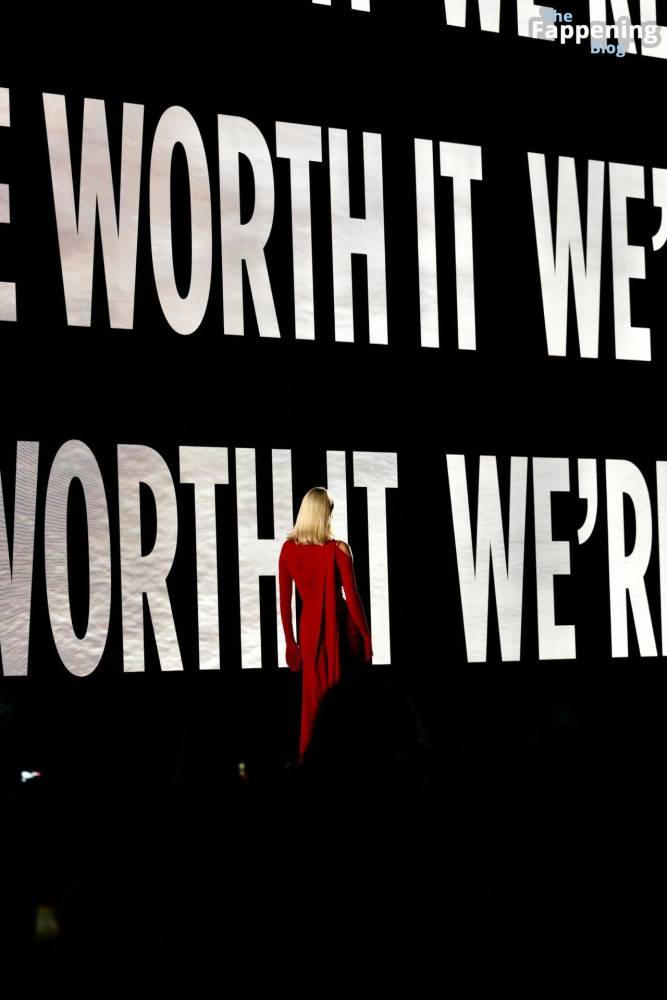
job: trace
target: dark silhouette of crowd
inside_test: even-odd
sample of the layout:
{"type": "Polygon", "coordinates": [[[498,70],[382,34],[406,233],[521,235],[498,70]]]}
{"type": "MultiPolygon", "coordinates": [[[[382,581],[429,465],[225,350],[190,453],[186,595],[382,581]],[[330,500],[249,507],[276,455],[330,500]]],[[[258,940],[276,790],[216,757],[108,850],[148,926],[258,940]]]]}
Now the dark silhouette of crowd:
{"type": "Polygon", "coordinates": [[[126,967],[160,970],[168,979],[171,969],[216,967],[223,980],[242,974],[248,989],[270,974],[281,980],[296,976],[307,954],[332,964],[332,977],[354,962],[377,960],[382,967],[409,954],[432,962],[444,942],[460,956],[484,932],[506,930],[508,900],[521,903],[527,928],[550,900],[554,905],[581,889],[582,854],[591,849],[595,819],[606,789],[600,763],[571,706],[555,704],[543,718],[512,715],[511,703],[481,707],[475,729],[433,741],[404,684],[389,670],[375,668],[345,679],[326,692],[304,761],[229,763],[227,769],[209,769],[186,738],[170,781],[154,782],[146,772],[133,779],[129,771],[83,789],[76,779],[50,783],[48,775],[21,781],[20,739],[11,704],[5,697],[0,714],[0,806],[5,849],[0,919],[3,945],[14,959],[23,954],[33,976],[66,976],[86,962],[113,972],[126,967]]]}

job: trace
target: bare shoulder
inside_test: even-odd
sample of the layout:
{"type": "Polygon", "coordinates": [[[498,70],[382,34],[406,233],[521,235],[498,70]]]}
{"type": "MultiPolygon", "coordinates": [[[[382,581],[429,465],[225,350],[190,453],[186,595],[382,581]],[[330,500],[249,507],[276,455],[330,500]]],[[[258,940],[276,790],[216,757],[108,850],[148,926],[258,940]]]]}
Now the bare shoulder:
{"type": "Polygon", "coordinates": [[[341,540],[337,540],[336,543],[337,547],[343,551],[347,555],[352,559],[352,553],[349,545],[345,542],[341,540]]]}

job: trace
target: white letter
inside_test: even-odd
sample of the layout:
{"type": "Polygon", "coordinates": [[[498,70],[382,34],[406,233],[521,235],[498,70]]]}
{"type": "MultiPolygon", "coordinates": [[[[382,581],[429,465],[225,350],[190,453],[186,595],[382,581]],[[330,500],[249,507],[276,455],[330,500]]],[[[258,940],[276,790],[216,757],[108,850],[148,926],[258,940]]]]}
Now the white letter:
{"type": "Polygon", "coordinates": [[[429,140],[415,139],[416,199],[420,301],[420,318],[421,344],[425,347],[439,347],[438,289],[437,284],[437,264],[433,154],[433,143],[429,140]]]}
{"type": "Polygon", "coordinates": [[[2,653],[3,672],[5,676],[26,675],[28,670],[28,657],[30,614],[32,589],[37,481],[37,467],[39,444],[35,442],[18,442],[17,450],[14,511],[13,552],[10,559],[2,485],[0,478],[0,646],[2,653]]]}
{"type": "Polygon", "coordinates": [[[176,549],[178,532],[178,513],[173,481],[164,459],[153,449],[140,445],[118,445],[119,512],[124,663],[125,671],[142,671],[144,667],[144,627],[143,594],[146,595],[161,667],[170,671],[183,669],[167,584],[167,577],[171,569],[176,549]],[[140,483],[149,486],[156,508],[157,526],[155,544],[150,552],[143,556],[140,511],[140,483]]]}
{"type": "Polygon", "coordinates": [[[243,290],[243,261],[245,263],[260,336],[269,337],[280,337],[278,324],[264,250],[272,229],[274,213],[274,185],[273,168],[269,148],[261,132],[252,122],[237,116],[218,115],[222,256],[223,306],[224,333],[230,335],[244,335],[243,290]],[[254,204],[252,216],[245,223],[241,223],[240,184],[240,155],[244,155],[250,162],[254,184],[254,204]]]}
{"type": "Polygon", "coordinates": [[[471,180],[482,180],[481,147],[445,142],[440,142],[441,175],[453,178],[457,301],[458,321],[458,341],[459,349],[476,350],[475,332],[473,241],[471,192],[471,180]]]}
{"type": "Polygon", "coordinates": [[[348,539],[347,488],[346,455],[344,451],[326,451],[327,486],[335,499],[335,505],[332,517],[332,528],[335,538],[344,540],[348,539]]]}
{"type": "MultiPolygon", "coordinates": [[[[370,0],[351,0],[351,6],[352,10],[363,11],[370,12],[370,0]]],[[[331,0],[311,0],[314,4],[331,6],[331,0]]]]}
{"type": "Polygon", "coordinates": [[[179,450],[181,469],[180,479],[182,483],[194,483],[195,497],[197,575],[199,650],[199,670],[220,669],[218,579],[215,486],[228,483],[228,454],[226,448],[192,447],[183,446],[179,450]]]}
{"type": "MultiPolygon", "coordinates": [[[[239,568],[242,668],[258,668],[262,666],[260,603],[259,598],[259,576],[277,577],[279,555],[286,535],[294,524],[292,492],[291,455],[289,450],[272,450],[274,523],[274,539],[261,539],[257,538],[257,495],[255,450],[238,448],[235,452],[236,466],[239,555],[239,568]]],[[[275,601],[279,667],[285,665],[285,639],[280,621],[279,588],[275,586],[275,601]]]]}
{"type": "Polygon", "coordinates": [[[84,105],[78,220],[75,206],[65,99],[62,94],[44,94],[43,98],[68,325],[90,327],[96,218],[98,212],[111,327],[131,329],[133,324],[143,120],[143,105],[124,104],[120,180],[119,209],[117,218],[104,100],[86,99],[84,105]]]}
{"type": "Polygon", "coordinates": [[[535,5],[531,0],[517,0],[517,26],[519,36],[526,36],[530,37],[530,24],[531,20],[541,17],[540,6],[535,5]]]}
{"type": "Polygon", "coordinates": [[[567,324],[569,268],[571,262],[581,358],[598,356],[603,199],[604,195],[604,162],[592,160],[588,162],[587,245],[584,258],[577,183],[574,159],[570,157],[558,157],[558,196],[556,216],[556,248],[554,253],[544,154],[528,153],[528,159],[548,352],[552,356],[565,356],[567,348],[567,324]]]}
{"type": "MultiPolygon", "coordinates": [[[[500,0],[478,0],[480,23],[482,30],[498,33],[500,18],[500,0]]],[[[466,27],[466,16],[467,0],[444,0],[446,21],[448,25],[466,27]]]]}
{"type": "MultiPolygon", "coordinates": [[[[0,282],[0,321],[16,322],[16,297],[15,284],[10,282],[0,282]]],[[[0,87],[0,127],[10,127],[10,119],[9,88],[0,87]]],[[[10,218],[9,185],[2,183],[0,187],[0,224],[9,224],[10,218]]]]}
{"type": "Polygon", "coordinates": [[[480,456],[478,499],[476,555],[473,550],[467,482],[464,455],[447,455],[452,510],[463,616],[468,662],[486,661],[489,588],[489,562],[492,561],[502,660],[520,660],[527,466],[526,457],[512,457],[510,494],[508,555],[506,559],[496,460],[494,456],[480,456]]]}
{"type": "Polygon", "coordinates": [[[104,484],[97,461],[88,446],[80,441],[72,440],[63,444],[55,456],[48,482],[45,511],[44,545],[46,585],[50,622],[56,647],[64,665],[74,676],[87,676],[97,668],[104,651],[108,636],[111,601],[111,558],[108,508],[104,484]],[[89,569],[89,597],[87,631],[80,638],[73,629],[70,599],[67,526],[70,488],[74,478],[80,481],[84,494],[88,541],[89,569]]]}
{"type": "Polygon", "coordinates": [[[657,496],[658,539],[659,547],[659,570],[661,606],[662,655],[667,655],[667,462],[656,461],[657,496]]]}
{"type": "Polygon", "coordinates": [[[297,339],[315,339],[314,321],[312,240],[311,219],[310,176],[310,163],[322,161],[321,129],[317,127],[278,122],[276,126],[276,148],[278,157],[290,159],[291,188],[295,312],[295,335],[297,339]]]}
{"type": "Polygon", "coordinates": [[[370,622],[373,645],[373,662],[387,664],[391,662],[389,604],[389,596],[386,509],[386,489],[398,487],[397,470],[397,457],[395,453],[363,452],[353,454],[353,481],[355,487],[366,487],[368,508],[370,606],[370,622]]]}
{"type": "Polygon", "coordinates": [[[189,112],[180,107],[170,107],[161,117],[155,132],[150,170],[150,221],[151,247],[157,292],[167,322],[178,334],[190,334],[199,327],[205,314],[210,292],[212,261],[212,225],[210,183],[206,155],[199,129],[189,112]],[[174,147],[180,143],[185,153],[188,173],[191,219],[191,261],[190,286],[186,298],[181,297],[176,284],[173,257],[171,207],[171,179],[174,147]]]}
{"type": "MultiPolygon", "coordinates": [[[[620,23],[625,20],[631,23],[631,20],[627,0],[611,0],[612,14],[617,33],[618,33],[620,23]]],[[[589,7],[589,18],[591,22],[602,22],[607,25],[606,0],[590,0],[589,7]]],[[[637,54],[636,44],[631,33],[626,46],[626,52],[637,54]]]]}
{"type": "Polygon", "coordinates": [[[642,25],[647,24],[655,25],[655,42],[649,45],[645,44],[642,40],[641,54],[665,59],[667,56],[667,40],[664,29],[667,25],[657,24],[656,4],[656,0],[640,0],[640,21],[642,25]]]}
{"type": "Polygon", "coordinates": [[[569,492],[569,463],[567,458],[533,458],[533,476],[537,589],[539,659],[563,659],[576,658],[575,630],[573,625],[555,625],[553,580],[555,575],[570,575],[570,551],[569,542],[562,540],[553,540],[552,532],[551,492],[569,492]]]}
{"type": "Polygon", "coordinates": [[[363,133],[366,218],[352,218],[350,214],[350,194],[347,131],[333,127],[329,132],[330,175],[332,219],[332,236],[335,332],[336,340],[354,342],[352,273],[351,258],[353,252],[367,257],[369,324],[369,343],[387,344],[387,318],[381,135],[373,133],[363,133]]]}
{"type": "Polygon", "coordinates": [[[626,202],[628,198],[644,199],[644,167],[609,162],[609,171],[613,277],[615,334],[616,340],[616,357],[620,359],[651,361],[650,328],[631,326],[630,278],[645,279],[644,247],[640,245],[629,245],[628,239],[626,202]]]}
{"type": "Polygon", "coordinates": [[[656,656],[657,654],[644,578],[651,554],[652,538],[652,521],[650,500],[647,486],[641,471],[632,463],[625,460],[606,460],[608,524],[608,539],[612,657],[626,657],[628,652],[626,592],[630,599],[641,656],[656,656]],[[629,496],[634,508],[636,535],[634,549],[625,555],[624,493],[629,496]]]}

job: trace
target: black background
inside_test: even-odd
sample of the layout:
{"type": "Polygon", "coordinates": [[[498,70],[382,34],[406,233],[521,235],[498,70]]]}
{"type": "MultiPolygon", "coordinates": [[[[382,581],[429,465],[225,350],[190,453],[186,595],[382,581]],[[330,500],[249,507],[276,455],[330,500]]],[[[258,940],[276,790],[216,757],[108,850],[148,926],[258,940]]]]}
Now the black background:
{"type": "MultiPolygon", "coordinates": [[[[276,664],[272,580],[262,580],[263,670],[241,670],[233,447],[257,449],[259,536],[272,537],[270,449],[293,449],[294,512],[308,487],[325,483],[325,451],[354,450],[398,453],[398,489],[387,492],[391,643],[391,671],[412,696],[434,750],[462,766],[510,745],[523,763],[554,758],[563,796],[573,775],[585,770],[591,789],[623,779],[638,801],[663,749],[661,718],[665,691],[662,657],[641,659],[630,616],[628,658],[611,658],[604,459],[625,458],[641,467],[652,495],[655,543],[647,579],[657,647],[661,650],[654,462],[663,460],[664,248],[654,253],[650,241],[661,220],[651,201],[650,168],[667,166],[658,112],[666,72],[662,59],[591,55],[587,45],[542,43],[517,36],[512,4],[503,5],[500,35],[481,32],[474,3],[468,29],[447,28],[441,2],[374,4],[370,15],[335,0],[332,9],[304,2],[227,4],[214,14],[191,5],[172,22],[165,15],[140,28],[116,9],[101,32],[65,15],[14,28],[0,67],[0,84],[10,88],[11,129],[0,129],[0,178],[10,184],[11,225],[0,227],[0,276],[16,282],[18,323],[3,324],[2,483],[11,542],[17,440],[40,441],[40,453],[29,677],[2,680],[22,767],[41,769],[55,786],[86,789],[122,779],[138,789],[187,773],[214,776],[243,759],[258,768],[296,756],[301,680],[276,664]],[[122,672],[116,469],[117,443],[142,443],[158,450],[176,475],[179,445],[230,447],[230,486],[217,489],[222,671],[198,674],[192,488],[179,486],[179,544],[169,585],[185,672],[162,675],[147,616],[146,673],[128,676],[122,672]],[[569,456],[572,493],[554,497],[554,538],[570,540],[571,574],[556,581],[556,622],[576,625],[577,659],[564,663],[538,660],[531,474],[528,482],[521,663],[502,662],[492,587],[487,663],[466,662],[445,455],[465,453],[474,526],[479,455],[497,455],[506,525],[510,456],[569,456]],[[589,158],[645,166],[646,200],[628,202],[629,242],[646,248],[646,280],[631,283],[632,323],[652,328],[652,362],[615,360],[607,174],[605,184],[599,359],[580,359],[571,287],[567,359],[547,355],[527,160],[527,152],[545,153],[554,213],[558,155],[575,157],[582,206],[589,158]],[[105,99],[116,184],[123,101],[144,104],[144,147],[134,330],[110,329],[103,272],[97,255],[91,329],[69,328],[66,323],[42,101],[42,92],[65,93],[76,171],[84,96],[105,99]],[[282,339],[259,338],[249,294],[244,338],[223,336],[217,156],[217,114],[243,115],[259,126],[274,154],[276,121],[316,124],[323,129],[324,162],[311,167],[317,340],[294,340],[288,162],[274,158],[277,215],[266,253],[282,339]],[[110,503],[114,582],[110,635],[102,663],[88,679],[70,677],[58,658],[49,627],[43,571],[43,506],[49,467],[59,446],[71,437],[88,443],[100,463],[110,503]],[[184,338],[170,329],[160,311],[151,267],[147,185],[151,138],[160,115],[172,104],[189,109],[202,132],[211,176],[214,234],[211,298],[201,329],[184,338]],[[355,260],[355,344],[334,341],[326,129],[349,130],[352,212],[363,213],[362,131],[382,134],[389,331],[389,345],[369,345],[363,261],[355,260]],[[420,347],[413,139],[481,144],[484,181],[472,183],[477,351],[457,350],[451,180],[436,179],[441,337],[439,350],[420,347]],[[598,459],[599,511],[593,537],[580,548],[575,535],[586,513],[576,494],[577,457],[598,459]]],[[[172,187],[176,269],[183,295],[189,279],[189,197],[184,157],[175,152],[172,187]]],[[[83,499],[72,490],[70,574],[75,621],[85,622],[87,590],[83,499]]],[[[348,488],[349,537],[364,603],[369,607],[365,490],[348,488]]],[[[146,497],[146,547],[150,545],[152,510],[146,497]]],[[[245,204],[252,206],[252,182],[245,176],[245,204]]],[[[566,8],[587,19],[588,4],[566,8]]]]}

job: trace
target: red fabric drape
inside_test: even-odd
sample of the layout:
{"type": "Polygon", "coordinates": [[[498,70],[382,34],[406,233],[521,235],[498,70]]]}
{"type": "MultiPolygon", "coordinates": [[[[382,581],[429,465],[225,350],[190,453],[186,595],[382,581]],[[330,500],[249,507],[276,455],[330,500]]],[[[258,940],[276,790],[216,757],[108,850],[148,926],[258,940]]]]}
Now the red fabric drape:
{"type": "Polygon", "coordinates": [[[280,609],[287,646],[296,642],[292,620],[292,586],[294,581],[302,601],[298,640],[301,653],[302,703],[299,754],[301,760],[309,743],[315,717],[321,700],[328,689],[341,679],[341,628],[345,628],[348,643],[360,635],[370,651],[370,633],[357,587],[351,558],[337,546],[335,539],[321,545],[298,544],[290,540],[284,543],[279,559],[280,609]],[[346,588],[344,599],[341,584],[346,588]]]}

